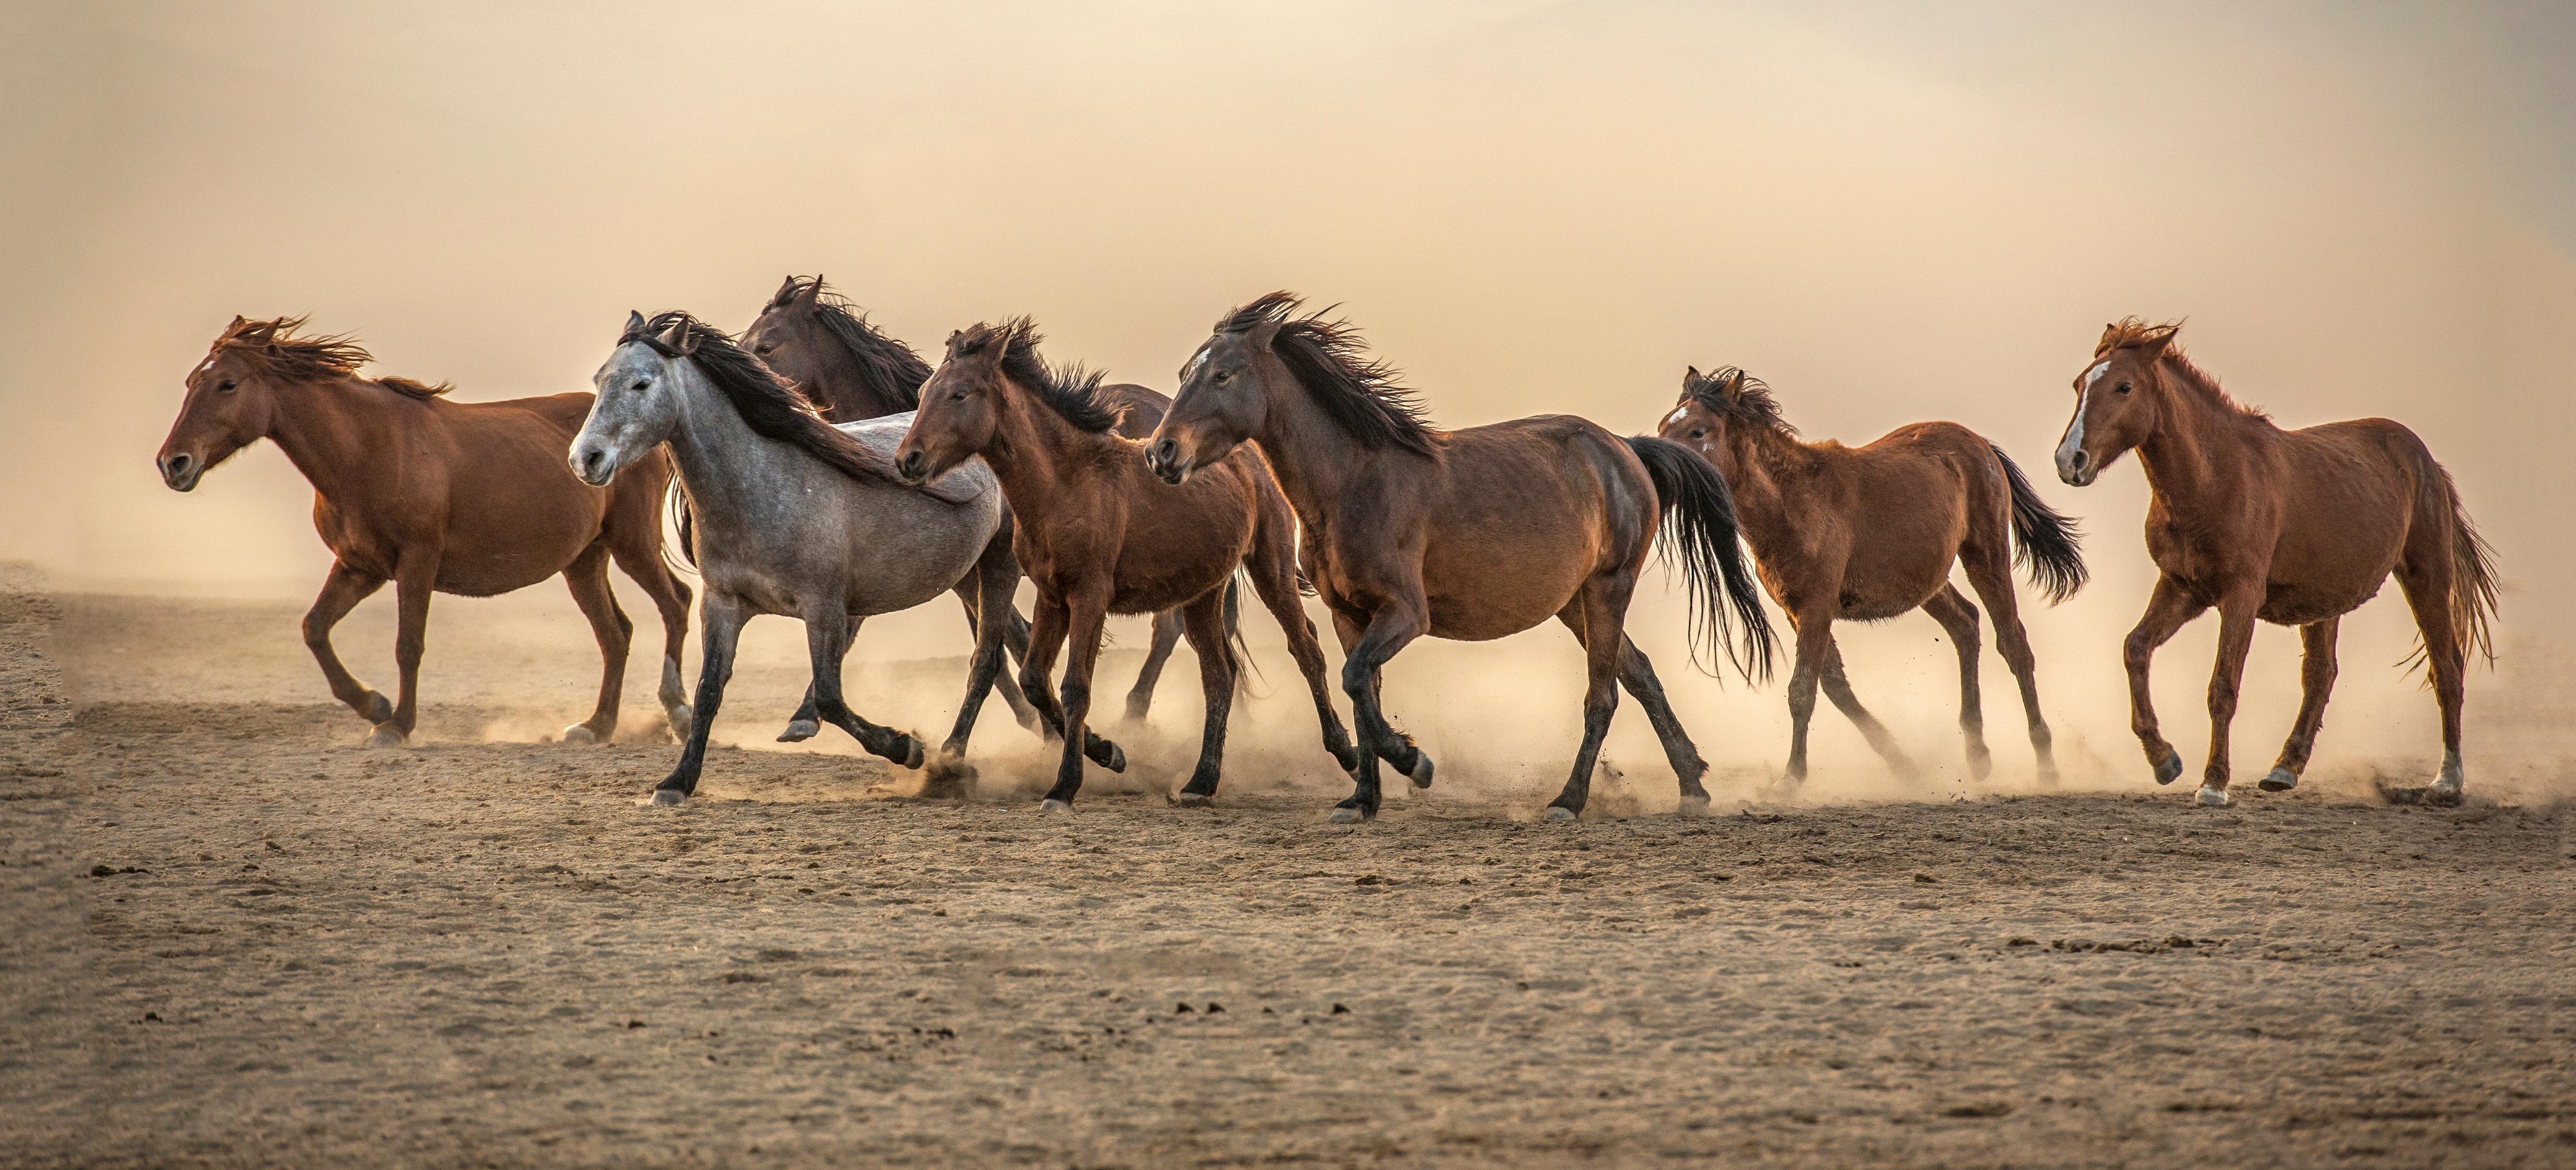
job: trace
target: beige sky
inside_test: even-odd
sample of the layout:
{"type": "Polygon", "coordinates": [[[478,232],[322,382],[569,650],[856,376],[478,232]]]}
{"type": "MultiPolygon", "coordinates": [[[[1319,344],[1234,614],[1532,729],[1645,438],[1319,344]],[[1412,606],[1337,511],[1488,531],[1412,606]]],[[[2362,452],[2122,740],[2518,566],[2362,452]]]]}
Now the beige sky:
{"type": "MultiPolygon", "coordinates": [[[[1276,286],[1341,303],[1452,425],[1553,409],[1642,432],[1670,401],[1683,364],[1741,363],[1773,383],[1810,437],[1863,441],[1912,419],[1951,417],[2002,441],[2089,530],[2098,584],[2033,632],[2091,654],[2133,620],[2151,577],[2137,533],[2146,493],[2133,462],[2081,493],[2044,474],[2076,373],[2104,319],[2189,316],[2185,346],[2235,393],[2294,425],[2379,413],[2414,425],[2454,471],[2513,581],[2503,625],[2563,641],[2576,634],[2567,465],[2576,300],[2571,20],[2542,6],[1909,4],[1345,3],[1294,5],[546,5],[23,4],[1,56],[0,301],[22,337],[0,385],[0,557],[33,559],[67,581],[300,593],[328,562],[308,523],[309,493],[273,447],[249,451],[184,498],[163,489],[149,466],[189,368],[232,314],[310,313],[320,329],[357,331],[389,372],[454,381],[476,399],[584,388],[629,309],[685,308],[737,329],[786,272],[821,272],[917,346],[975,319],[1034,313],[1051,350],[1161,388],[1220,311],[1276,286]]],[[[2383,602],[2354,637],[2402,650],[2402,607],[2383,602]]]]}

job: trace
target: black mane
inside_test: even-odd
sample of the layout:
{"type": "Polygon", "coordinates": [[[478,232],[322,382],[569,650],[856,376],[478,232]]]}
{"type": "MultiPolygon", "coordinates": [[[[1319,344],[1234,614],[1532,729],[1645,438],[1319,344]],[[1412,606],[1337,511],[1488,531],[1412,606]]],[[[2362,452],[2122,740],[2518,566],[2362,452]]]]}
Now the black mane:
{"type": "Polygon", "coordinates": [[[844,345],[858,365],[861,379],[884,400],[901,404],[901,409],[918,409],[920,386],[930,377],[931,367],[909,345],[877,329],[854,303],[825,286],[820,275],[810,278],[791,278],[768,307],[782,309],[801,295],[810,295],[817,316],[824,328],[844,345]]]}
{"type": "Polygon", "coordinates": [[[896,484],[902,482],[885,458],[824,420],[814,403],[725,333],[675,309],[628,327],[617,343],[641,342],[666,358],[690,358],[756,434],[798,448],[857,481],[896,484]],[[675,325],[681,329],[681,343],[676,350],[662,339],[675,325]]]}
{"type": "Polygon", "coordinates": [[[1693,372],[1685,375],[1682,397],[1685,402],[1696,402],[1717,416],[1794,436],[1798,432],[1782,416],[1776,399],[1768,385],[1733,366],[1726,366],[1704,374],[1693,372]],[[1730,392],[1730,385],[1741,383],[1730,392]]]}
{"type": "Polygon", "coordinates": [[[1088,370],[1078,364],[1050,367],[1036,352],[1043,339],[1028,317],[1012,317],[997,325],[980,323],[953,336],[950,345],[951,355],[964,356],[983,352],[988,346],[1000,344],[999,365],[1004,375],[1034,393],[1037,398],[1073,426],[1086,432],[1099,433],[1114,430],[1124,418],[1125,408],[1101,392],[1105,372],[1088,370]]]}
{"type": "Polygon", "coordinates": [[[1443,437],[1432,427],[1416,394],[1400,384],[1400,371],[1370,356],[1358,330],[1347,321],[1327,319],[1330,307],[1304,317],[1293,316],[1303,301],[1290,292],[1272,292],[1227,314],[1216,326],[1216,333],[1242,333],[1268,324],[1276,329],[1271,349],[1335,422],[1365,447],[1379,449],[1392,445],[1426,456],[1435,456],[1443,437]]]}

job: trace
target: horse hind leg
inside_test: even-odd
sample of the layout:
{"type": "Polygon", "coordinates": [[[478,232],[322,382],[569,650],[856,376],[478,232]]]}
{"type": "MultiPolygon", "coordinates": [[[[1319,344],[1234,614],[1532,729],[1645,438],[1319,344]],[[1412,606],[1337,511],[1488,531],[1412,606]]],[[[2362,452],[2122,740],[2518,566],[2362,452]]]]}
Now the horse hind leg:
{"type": "Polygon", "coordinates": [[[2418,556],[2412,547],[2397,569],[2399,583],[2418,626],[2441,718],[2444,754],[2438,775],[2426,794],[2428,802],[2454,805],[2463,799],[2465,779],[2460,750],[2468,650],[2453,623],[2451,600],[2455,574],[2447,546],[2437,555],[2418,556]]]}
{"type": "Polygon", "coordinates": [[[1977,609],[1953,586],[1948,584],[1922,605],[1922,610],[1938,622],[1953,645],[1959,661],[1960,697],[1959,725],[1965,742],[1965,753],[1972,777],[1981,781],[1991,776],[1992,758],[1983,733],[1982,706],[1979,665],[1980,641],[1977,609]]]}
{"type": "Polygon", "coordinates": [[[1583,708],[1584,731],[1567,784],[1545,810],[1550,821],[1576,821],[1587,803],[1591,777],[1598,761],[1600,746],[1617,707],[1617,680],[1625,640],[1623,630],[1625,591],[1618,582],[1595,579],[1578,592],[1576,600],[1557,616],[1575,633],[1586,651],[1587,687],[1583,708]]]}
{"type": "Polygon", "coordinates": [[[614,737],[624,676],[634,625],[617,603],[607,577],[609,557],[603,545],[595,543],[569,565],[563,574],[576,604],[590,624],[603,656],[603,676],[594,712],[589,719],[563,729],[563,742],[571,746],[605,743],[614,737]]]}
{"type": "MultiPolygon", "coordinates": [[[[1828,636],[1824,660],[1817,679],[1823,693],[1856,728],[1899,778],[1909,781],[1920,779],[1920,770],[1904,752],[1891,732],[1860,703],[1848,680],[1837,641],[1828,636]]],[[[1982,739],[1972,730],[1970,736],[1972,766],[1980,764],[1985,758],[1982,739]]],[[[1986,773],[1986,768],[1977,767],[1977,775],[1981,780],[1986,773]]]]}
{"type": "Polygon", "coordinates": [[[1126,718],[1130,721],[1144,721],[1148,716],[1155,688],[1167,662],[1184,633],[1185,620],[1178,608],[1153,614],[1151,641],[1146,658],[1126,699],[1126,718]]]}
{"type": "Polygon", "coordinates": [[[839,611],[836,606],[810,612],[805,616],[813,674],[811,686],[818,716],[852,735],[867,751],[907,769],[920,769],[927,757],[919,737],[871,723],[847,707],[842,690],[842,662],[854,640],[861,621],[839,611]]]}
{"type": "Polygon", "coordinates": [[[2323,713],[2338,673],[2336,650],[2339,616],[2302,626],[2302,704],[2292,730],[2275,765],[2257,784],[2265,792],[2281,792],[2295,788],[2311,758],[2314,742],[2322,726],[2323,713]]]}

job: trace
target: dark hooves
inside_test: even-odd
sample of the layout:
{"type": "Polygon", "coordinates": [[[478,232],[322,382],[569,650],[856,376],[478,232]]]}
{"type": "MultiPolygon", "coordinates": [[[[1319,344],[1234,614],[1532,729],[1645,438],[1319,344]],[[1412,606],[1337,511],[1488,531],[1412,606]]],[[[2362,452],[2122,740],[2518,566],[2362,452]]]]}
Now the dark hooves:
{"type": "Polygon", "coordinates": [[[923,766],[926,756],[923,745],[917,737],[907,733],[898,735],[888,747],[884,757],[908,769],[919,769],[923,766]]]}
{"type": "Polygon", "coordinates": [[[1091,761],[1114,773],[1123,773],[1127,766],[1127,759],[1121,747],[1112,741],[1095,736],[1090,736],[1084,754],[1091,761]]]}
{"type": "Polygon", "coordinates": [[[394,711],[391,702],[380,692],[368,691],[369,706],[363,716],[372,724],[382,724],[390,721],[393,717],[394,711]]]}
{"type": "Polygon", "coordinates": [[[2183,774],[2184,766],[2178,752],[2169,752],[2165,760],[2157,764],[2154,771],[2156,784],[2169,786],[2183,774]]]}
{"type": "Polygon", "coordinates": [[[1407,772],[1413,787],[1417,789],[1427,789],[1432,785],[1434,776],[1434,764],[1428,753],[1416,748],[1414,752],[1415,760],[1413,766],[1407,772]]]}
{"type": "Polygon", "coordinates": [[[818,720],[798,718],[792,720],[776,738],[777,742],[793,743],[808,740],[819,734],[820,724],[818,720]]]}
{"type": "Polygon", "coordinates": [[[2257,784],[2260,789],[2267,792],[2280,792],[2289,791],[2296,788],[2300,778],[2286,769],[2276,767],[2264,776],[2257,784]]]}
{"type": "Polygon", "coordinates": [[[688,794],[680,789],[663,787],[655,789],[651,803],[656,806],[677,806],[685,804],[688,799],[688,794]]]}

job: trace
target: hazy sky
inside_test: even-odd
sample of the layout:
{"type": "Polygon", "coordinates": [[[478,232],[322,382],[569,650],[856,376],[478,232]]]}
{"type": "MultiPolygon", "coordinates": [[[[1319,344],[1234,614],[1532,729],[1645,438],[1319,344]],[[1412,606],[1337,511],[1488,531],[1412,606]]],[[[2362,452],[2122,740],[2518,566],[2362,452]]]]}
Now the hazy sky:
{"type": "Polygon", "coordinates": [[[2294,425],[2381,413],[2415,426],[2453,470],[2512,581],[2504,626],[2563,639],[2576,632],[2566,444],[2576,429],[2576,129],[2576,18],[2544,4],[1711,5],[1607,2],[847,6],[18,4],[0,57],[0,303],[22,339],[0,383],[0,556],[38,560],[64,580],[308,591],[328,561],[309,524],[310,494],[273,447],[251,450],[186,497],[165,491],[149,466],[190,368],[232,314],[310,313],[317,328],[358,332],[388,372],[453,381],[472,399],[584,389],[629,309],[683,308],[738,329],[785,274],[820,272],[919,347],[974,319],[1034,313],[1059,356],[1162,388],[1220,311],[1278,286],[1342,304],[1451,425],[1556,409],[1641,432],[1668,406],[1684,364],[1740,363],[1771,382],[1810,437],[1864,441],[1912,419],[1954,418],[2003,442],[2088,529],[2099,585],[2047,620],[2091,646],[2132,621],[2151,577],[2137,533],[2146,493],[2132,462],[2080,493],[2044,473],[2079,368],[2105,319],[2190,317],[2183,344],[2235,393],[2294,425]]]}

